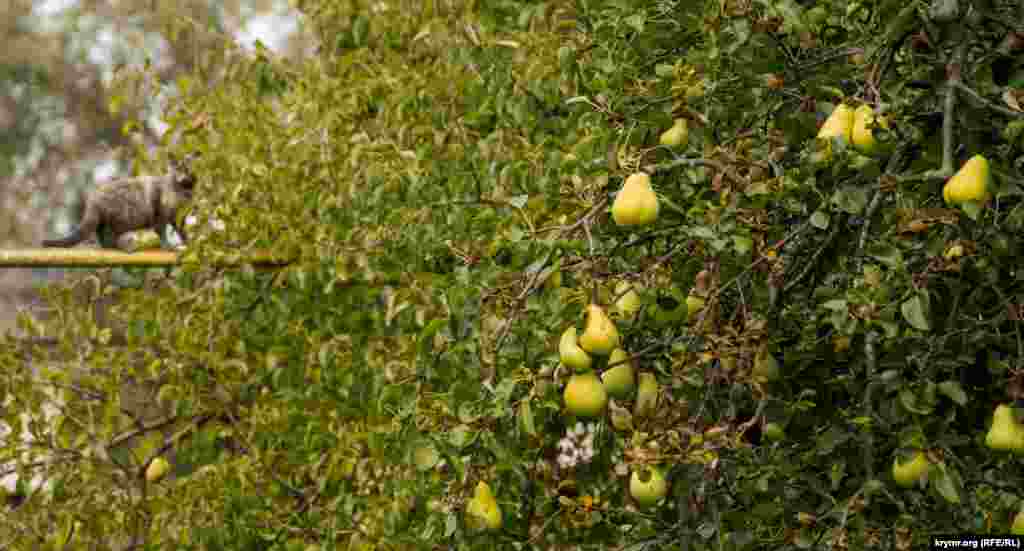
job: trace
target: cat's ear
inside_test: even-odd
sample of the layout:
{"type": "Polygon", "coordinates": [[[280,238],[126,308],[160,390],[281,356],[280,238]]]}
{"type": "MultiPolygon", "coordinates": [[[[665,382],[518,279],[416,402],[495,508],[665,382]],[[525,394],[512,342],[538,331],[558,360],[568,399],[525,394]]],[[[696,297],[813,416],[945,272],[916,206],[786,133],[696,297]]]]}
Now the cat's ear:
{"type": "Polygon", "coordinates": [[[183,187],[190,188],[194,186],[196,179],[191,167],[192,163],[199,158],[200,154],[197,152],[189,152],[183,159],[173,154],[169,154],[169,162],[172,175],[176,184],[183,187]]]}

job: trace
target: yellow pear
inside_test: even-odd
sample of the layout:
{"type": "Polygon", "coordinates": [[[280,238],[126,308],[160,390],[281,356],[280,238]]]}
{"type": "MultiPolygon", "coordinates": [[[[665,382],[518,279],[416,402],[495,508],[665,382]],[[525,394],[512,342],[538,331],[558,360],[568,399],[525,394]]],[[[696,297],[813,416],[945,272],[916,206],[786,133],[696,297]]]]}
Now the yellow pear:
{"type": "Polygon", "coordinates": [[[608,396],[605,388],[601,381],[593,371],[578,373],[571,376],[564,391],[564,399],[567,410],[574,415],[581,417],[597,417],[602,415],[608,401],[608,396]]]}
{"type": "Polygon", "coordinates": [[[668,494],[668,484],[665,478],[658,468],[654,467],[641,466],[640,468],[634,469],[630,479],[630,492],[635,501],[642,507],[649,507],[655,505],[668,494]]]}
{"type": "Polygon", "coordinates": [[[644,372],[638,375],[638,388],[636,401],[634,407],[634,417],[641,418],[651,415],[656,411],[659,394],[659,384],[655,376],[651,373],[644,372]]]}
{"type": "Polygon", "coordinates": [[[1019,511],[1015,516],[1011,528],[1011,535],[1024,535],[1024,511],[1019,511]]]}
{"type": "Polygon", "coordinates": [[[849,142],[851,141],[851,134],[855,119],[855,111],[850,107],[844,104],[841,104],[836,107],[820,129],[817,137],[826,139],[834,137],[839,137],[849,142]]]}
{"type": "Polygon", "coordinates": [[[698,296],[694,295],[690,295],[686,298],[687,316],[689,322],[695,321],[699,316],[705,304],[705,300],[698,296]]]}
{"type": "Polygon", "coordinates": [[[476,487],[473,499],[468,502],[466,510],[467,514],[467,519],[472,527],[480,529],[498,530],[502,525],[502,515],[500,507],[495,498],[488,484],[481,480],[476,487]]]}
{"type": "Polygon", "coordinates": [[[581,371],[589,369],[592,363],[592,359],[577,343],[577,331],[575,326],[570,326],[562,334],[559,345],[559,353],[561,362],[568,367],[576,371],[581,371]]]}
{"type": "Polygon", "coordinates": [[[1024,430],[1014,417],[1013,407],[1002,403],[995,409],[992,424],[984,442],[989,449],[1002,450],[1010,450],[1016,452],[1024,452],[1024,430]]]}
{"type": "Polygon", "coordinates": [[[817,137],[819,143],[814,147],[818,148],[811,154],[810,162],[817,165],[828,163],[832,158],[832,138],[836,137],[850,143],[852,135],[852,130],[855,118],[853,109],[847,105],[841,104],[836,107],[820,129],[817,137]]]}
{"type": "Polygon", "coordinates": [[[930,463],[925,455],[922,451],[917,450],[910,461],[902,462],[899,456],[894,458],[892,470],[893,477],[896,483],[903,487],[910,487],[926,475],[930,467],[930,463]]]}
{"type": "Polygon", "coordinates": [[[624,281],[620,281],[615,288],[615,296],[618,297],[612,308],[613,312],[626,319],[630,319],[640,310],[642,303],[638,291],[640,287],[639,283],[624,281]]]}
{"type": "Polygon", "coordinates": [[[619,344],[619,335],[614,323],[599,305],[592,304],[587,307],[585,328],[583,333],[579,338],[579,344],[587,353],[605,356],[609,355],[619,344]]]}
{"type": "Polygon", "coordinates": [[[166,459],[162,457],[157,457],[151,461],[145,472],[145,477],[148,482],[156,482],[163,478],[170,471],[170,465],[166,459]]]}
{"type": "Polygon", "coordinates": [[[868,104],[859,106],[855,111],[854,122],[851,133],[852,144],[862,153],[866,155],[873,155],[883,151],[874,137],[870,127],[873,121],[876,125],[883,128],[889,128],[888,117],[875,117],[874,111],[868,104]]]}
{"type": "MultiPolygon", "coordinates": [[[[627,399],[635,388],[635,377],[632,362],[628,361],[618,365],[614,365],[605,371],[601,377],[606,390],[611,396],[621,399],[627,399]]],[[[609,365],[615,364],[628,359],[628,355],[622,348],[616,348],[611,354],[608,361],[609,365]]]]}
{"type": "Polygon", "coordinates": [[[660,139],[660,144],[669,147],[680,147],[685,148],[688,142],[688,129],[687,120],[683,118],[679,118],[674,120],[673,126],[661,134],[660,139]]]}
{"type": "Polygon", "coordinates": [[[657,219],[659,211],[659,205],[657,196],[651,186],[650,176],[642,172],[632,174],[627,178],[622,188],[618,193],[612,207],[612,216],[617,225],[624,226],[644,225],[652,223],[657,219]]]}
{"type": "Polygon", "coordinates": [[[987,199],[990,180],[990,170],[988,160],[983,155],[976,155],[965,163],[961,169],[952,177],[948,180],[943,189],[943,196],[946,203],[951,204],[957,204],[972,201],[982,202],[987,199]]]}

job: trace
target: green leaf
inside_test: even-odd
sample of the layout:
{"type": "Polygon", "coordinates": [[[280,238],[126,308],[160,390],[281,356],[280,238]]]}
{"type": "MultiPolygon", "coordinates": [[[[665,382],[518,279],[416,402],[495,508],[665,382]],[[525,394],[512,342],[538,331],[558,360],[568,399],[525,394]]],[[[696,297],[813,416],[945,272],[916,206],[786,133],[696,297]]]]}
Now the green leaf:
{"type": "Polygon", "coordinates": [[[750,237],[744,236],[733,236],[734,249],[738,255],[746,255],[753,249],[753,241],[750,237]]]}
{"type": "Polygon", "coordinates": [[[930,330],[928,296],[924,293],[919,293],[901,304],[901,312],[905,320],[914,328],[922,331],[926,331],[930,330]]]}
{"type": "Polygon", "coordinates": [[[959,504],[961,500],[960,495],[963,484],[958,474],[944,463],[937,466],[933,467],[930,478],[932,487],[949,503],[954,504],[959,504]]]}
{"type": "Polygon", "coordinates": [[[904,264],[904,260],[901,250],[891,245],[884,244],[874,246],[869,249],[868,254],[873,258],[885,265],[891,268],[901,268],[904,264]]]}
{"type": "Polygon", "coordinates": [[[956,381],[949,380],[938,384],[938,391],[952,400],[960,406],[964,406],[968,403],[968,398],[960,383],[956,381]]]}

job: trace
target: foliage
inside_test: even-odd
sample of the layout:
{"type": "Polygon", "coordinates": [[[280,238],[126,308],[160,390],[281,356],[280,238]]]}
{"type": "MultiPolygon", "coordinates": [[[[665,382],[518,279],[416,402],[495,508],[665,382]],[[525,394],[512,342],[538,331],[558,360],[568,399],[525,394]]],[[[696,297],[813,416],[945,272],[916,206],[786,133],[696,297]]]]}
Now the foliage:
{"type": "MultiPolygon", "coordinates": [[[[35,493],[0,523],[0,534],[20,544],[53,538],[52,526],[76,527],[56,536],[99,542],[108,534],[181,549],[424,548],[693,548],[922,548],[929,535],[963,532],[1005,533],[1022,499],[1020,461],[982,446],[994,405],[1021,397],[1021,224],[1019,197],[1024,145],[1008,128],[1023,115],[995,97],[1018,94],[1021,49],[999,49],[1021,14],[1009,2],[975,2],[974,16],[952,18],[917,3],[832,1],[804,7],[793,1],[495,2],[392,1],[361,8],[355,2],[297,2],[320,35],[321,49],[303,63],[285,65],[266,52],[239,61],[222,77],[200,72],[185,90],[171,127],[184,128],[199,113],[209,123],[174,147],[201,153],[199,220],[223,220],[226,231],[199,231],[176,278],[145,291],[121,291],[111,331],[73,307],[69,289],[54,289],[55,330],[80,369],[32,375],[20,369],[17,348],[1,347],[6,421],[41,406],[47,387],[63,394],[70,407],[41,425],[22,472],[51,456],[53,488],[35,493]],[[559,338],[592,300],[611,305],[619,279],[642,282],[644,305],[634,319],[618,317],[618,331],[639,370],[660,383],[654,413],[580,428],[563,411],[561,386],[571,373],[557,367],[559,338]],[[894,153],[870,159],[839,142],[814,141],[818,123],[843,100],[885,107],[890,126],[874,130],[894,153]],[[989,158],[999,187],[992,203],[955,209],[942,205],[941,183],[976,152],[989,158]],[[607,209],[625,177],[640,169],[649,172],[663,208],[655,225],[619,229],[607,209]],[[638,508],[629,496],[630,473],[652,463],[664,466],[670,493],[661,507],[638,508]],[[504,517],[500,531],[471,531],[463,510],[481,480],[491,488],[504,517]],[[925,485],[903,490],[888,476],[896,453],[924,448],[934,467],[925,485]],[[280,272],[213,269],[216,260],[266,248],[295,261],[280,272]],[[689,119],[689,140],[682,152],[655,145],[675,118],[689,119]],[[656,320],[690,294],[704,305],[688,322],[656,320]],[[173,477],[146,484],[145,466],[161,454],[173,455],[173,477]],[[145,420],[126,413],[128,398],[153,405],[145,420]],[[560,460],[585,432],[585,461],[560,460]],[[761,439],[767,421],[785,427],[785,440],[761,439]],[[809,162],[820,147],[835,148],[825,166],[809,162]],[[996,74],[1007,56],[1013,61],[1007,79],[996,74]],[[780,373],[763,368],[773,354],[780,373]]],[[[11,437],[0,448],[0,458],[19,458],[23,440],[11,437]]],[[[609,416],[629,416],[629,409],[613,402],[609,416]]]]}

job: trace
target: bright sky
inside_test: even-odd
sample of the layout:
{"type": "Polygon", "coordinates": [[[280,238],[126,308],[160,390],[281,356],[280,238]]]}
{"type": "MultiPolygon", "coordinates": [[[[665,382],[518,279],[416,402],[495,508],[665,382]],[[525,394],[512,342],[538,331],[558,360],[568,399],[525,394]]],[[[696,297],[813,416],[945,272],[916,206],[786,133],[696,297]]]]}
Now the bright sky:
{"type": "MultiPolygon", "coordinates": [[[[241,29],[236,35],[237,41],[245,46],[252,47],[256,40],[260,40],[269,49],[276,50],[282,46],[286,36],[297,29],[298,17],[296,13],[288,7],[287,2],[279,2],[276,13],[250,18],[245,28],[241,29]]],[[[78,0],[40,0],[34,7],[35,14],[44,18],[59,16],[63,11],[76,5],[78,0]]],[[[44,20],[43,25],[47,26],[44,20]]]]}

